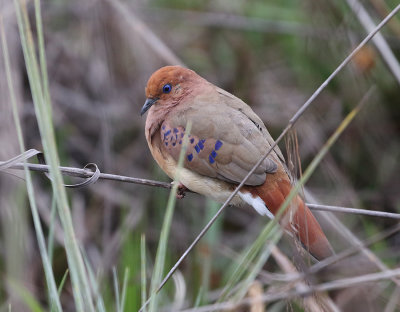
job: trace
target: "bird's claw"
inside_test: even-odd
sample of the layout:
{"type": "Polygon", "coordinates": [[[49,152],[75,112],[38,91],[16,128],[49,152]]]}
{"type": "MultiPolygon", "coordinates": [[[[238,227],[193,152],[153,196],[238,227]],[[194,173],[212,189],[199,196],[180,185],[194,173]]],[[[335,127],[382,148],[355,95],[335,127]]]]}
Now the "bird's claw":
{"type": "Polygon", "coordinates": [[[179,183],[176,195],[177,200],[178,199],[182,199],[184,198],[186,194],[185,193],[188,189],[181,183],[179,183]]]}

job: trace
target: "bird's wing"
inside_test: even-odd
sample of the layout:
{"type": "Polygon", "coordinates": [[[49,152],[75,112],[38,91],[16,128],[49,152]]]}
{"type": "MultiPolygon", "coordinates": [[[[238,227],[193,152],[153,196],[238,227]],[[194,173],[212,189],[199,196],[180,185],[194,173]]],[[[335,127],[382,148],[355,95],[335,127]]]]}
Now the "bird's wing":
{"type": "MultiPolygon", "coordinates": [[[[162,153],[167,153],[177,161],[181,150],[186,124],[190,120],[192,124],[189,140],[189,144],[186,151],[184,167],[203,175],[235,183],[239,183],[260,159],[271,145],[272,139],[263,123],[255,113],[243,102],[234,96],[230,97],[218,91],[221,90],[214,87],[214,91],[194,98],[195,103],[186,103],[166,118],[160,129],[160,149],[162,153]]],[[[274,173],[280,161],[279,153],[268,156],[249,178],[245,184],[249,185],[259,185],[264,183],[267,173],[274,173]]]]}
{"type": "MultiPolygon", "coordinates": [[[[262,133],[264,138],[268,145],[268,149],[275,142],[265,126],[263,122],[257,114],[255,114],[253,110],[246,104],[241,100],[235,96],[228,92],[220,88],[216,88],[216,90],[220,96],[221,100],[223,101],[232,108],[240,111],[250,119],[262,133]]],[[[286,163],[284,157],[278,146],[273,149],[273,153],[277,156],[282,163],[286,163]]]]}

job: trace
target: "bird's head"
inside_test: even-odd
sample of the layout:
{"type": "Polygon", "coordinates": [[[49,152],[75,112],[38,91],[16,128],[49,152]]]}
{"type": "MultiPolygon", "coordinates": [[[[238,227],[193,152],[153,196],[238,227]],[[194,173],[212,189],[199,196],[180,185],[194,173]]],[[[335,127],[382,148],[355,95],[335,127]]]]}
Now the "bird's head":
{"type": "Polygon", "coordinates": [[[141,116],[154,105],[167,107],[172,107],[178,104],[183,97],[191,92],[190,84],[197,80],[202,80],[202,78],[193,71],[179,66],[165,66],[154,72],[149,79],[145,90],[146,94],[146,100],[141,110],[141,116]]]}

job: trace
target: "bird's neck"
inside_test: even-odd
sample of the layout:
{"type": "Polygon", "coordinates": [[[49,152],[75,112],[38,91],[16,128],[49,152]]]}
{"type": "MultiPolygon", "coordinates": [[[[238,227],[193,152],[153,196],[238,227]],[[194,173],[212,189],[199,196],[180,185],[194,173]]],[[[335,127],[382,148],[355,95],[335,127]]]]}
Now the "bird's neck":
{"type": "Polygon", "coordinates": [[[164,121],[168,118],[168,116],[171,112],[174,109],[175,105],[162,105],[158,106],[154,106],[150,109],[147,117],[146,122],[145,128],[146,138],[148,142],[151,142],[151,139],[155,133],[159,130],[164,121]]]}

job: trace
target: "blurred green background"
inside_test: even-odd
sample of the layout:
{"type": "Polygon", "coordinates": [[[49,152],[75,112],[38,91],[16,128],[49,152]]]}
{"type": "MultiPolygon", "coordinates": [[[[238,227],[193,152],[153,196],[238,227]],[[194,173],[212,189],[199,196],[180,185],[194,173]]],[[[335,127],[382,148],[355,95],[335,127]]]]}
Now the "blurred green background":
{"type": "MultiPolygon", "coordinates": [[[[184,64],[213,83],[241,98],[253,108],[276,138],[297,110],[367,34],[360,11],[348,7],[354,1],[270,1],[252,0],[184,1],[55,0],[41,2],[50,90],[59,153],[62,165],[81,168],[90,161],[96,163],[102,172],[163,181],[169,181],[153,161],[144,137],[144,118],[139,115],[145,99],[144,88],[151,73],[160,67],[171,64],[184,64]]],[[[301,163],[305,168],[346,115],[374,85],[374,90],[360,113],[331,150],[307,185],[307,190],[323,204],[400,213],[400,173],[398,161],[400,156],[400,80],[396,73],[399,64],[390,65],[374,43],[369,43],[318,97],[296,125],[301,163]]],[[[149,279],[156,251],[169,192],[163,189],[110,181],[100,181],[86,189],[68,190],[75,230],[80,244],[98,276],[106,307],[113,312],[114,298],[111,271],[115,267],[122,281],[125,268],[130,270],[125,311],[136,311],[140,306],[140,235],[145,234],[149,279]]],[[[196,300],[203,304],[213,302],[229,273],[227,269],[247,246],[251,244],[267,221],[249,208],[229,207],[218,222],[179,268],[181,279],[169,282],[161,297],[166,311],[195,306],[196,300]],[[185,291],[175,292],[175,286],[185,285],[185,291]]],[[[25,297],[11,285],[16,281],[47,310],[46,286],[26,196],[22,172],[0,175],[0,311],[6,311],[12,302],[13,311],[29,311],[25,297]]],[[[10,52],[12,71],[27,148],[43,149],[31,98],[16,20],[12,1],[1,0],[0,8],[10,52]]],[[[177,203],[169,239],[166,267],[170,268],[197,235],[219,206],[196,194],[189,194],[177,203]]],[[[395,293],[392,285],[369,284],[329,294],[336,305],[344,311],[383,311],[395,293]]],[[[0,159],[5,160],[19,154],[6,80],[3,73],[0,77],[0,159]]],[[[391,219],[335,214],[357,238],[365,239],[398,223],[391,219]]],[[[317,278],[324,280],[370,273],[378,269],[361,255],[344,260],[317,278]]],[[[48,232],[52,199],[49,181],[41,174],[34,174],[35,189],[43,228],[48,232]]],[[[390,267],[395,267],[400,258],[400,235],[396,234],[371,247],[379,259],[390,267]]],[[[67,268],[62,229],[58,220],[55,227],[54,273],[59,284],[67,268]]],[[[377,25],[397,5],[398,1],[368,0],[361,3],[377,25]]],[[[395,58],[400,56],[400,17],[396,16],[381,32],[395,58]]],[[[308,309],[301,299],[279,301],[271,304],[276,310],[302,311],[308,309]]],[[[349,246],[332,226],[321,220],[337,252],[349,246]]],[[[60,299],[66,312],[75,310],[71,287],[68,278],[60,299]]],[[[292,260],[295,248],[287,237],[278,246],[292,260]]],[[[263,266],[266,271],[279,273],[282,269],[271,259],[263,266]]],[[[261,276],[260,281],[265,291],[275,286],[261,276]]],[[[285,153],[298,156],[282,142],[280,146],[285,153]]],[[[34,18],[32,1],[28,1],[29,15],[34,18]]],[[[398,298],[392,311],[400,310],[398,298]]],[[[75,183],[77,179],[65,178],[66,183],[75,183]]],[[[0,69],[4,74],[4,62],[1,56],[0,69]]]]}

